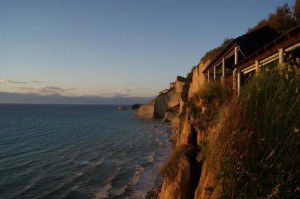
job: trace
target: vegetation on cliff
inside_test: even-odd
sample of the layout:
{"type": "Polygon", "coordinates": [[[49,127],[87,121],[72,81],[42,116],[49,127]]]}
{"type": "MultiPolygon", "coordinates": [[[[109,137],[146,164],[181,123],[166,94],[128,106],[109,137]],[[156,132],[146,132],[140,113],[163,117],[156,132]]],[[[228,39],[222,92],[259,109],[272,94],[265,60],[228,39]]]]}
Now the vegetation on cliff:
{"type": "Polygon", "coordinates": [[[222,185],[222,198],[296,198],[300,193],[300,158],[299,154],[300,148],[300,93],[299,89],[300,81],[300,70],[298,65],[285,64],[277,67],[275,70],[264,69],[246,85],[243,88],[241,94],[238,98],[233,100],[223,113],[222,123],[216,143],[210,143],[211,150],[218,151],[218,159],[220,166],[218,176],[222,185]]]}
{"type": "Polygon", "coordinates": [[[292,28],[300,24],[300,0],[295,0],[295,4],[293,8],[290,8],[286,2],[283,6],[277,7],[275,12],[274,13],[270,13],[267,19],[264,19],[258,22],[256,26],[252,28],[249,28],[248,32],[255,30],[267,25],[281,33],[285,33],[286,32],[292,28]]]}
{"type": "Polygon", "coordinates": [[[191,113],[194,118],[194,124],[195,128],[205,131],[210,127],[212,127],[215,123],[220,110],[224,103],[228,101],[231,95],[231,90],[227,88],[219,82],[209,82],[206,86],[201,88],[198,93],[197,97],[201,100],[201,105],[200,107],[193,104],[190,109],[191,109],[191,113]]]}
{"type": "MultiPolygon", "coordinates": [[[[162,170],[165,180],[160,198],[208,198],[299,198],[300,194],[300,73],[300,62],[298,58],[287,57],[287,52],[284,59],[285,63],[278,65],[278,61],[273,65],[269,63],[260,67],[259,73],[248,79],[246,84],[242,86],[240,96],[233,93],[221,83],[216,81],[197,87],[191,95],[189,95],[190,87],[193,88],[194,81],[201,82],[193,76],[194,69],[188,74],[181,94],[180,115],[180,120],[176,137],[176,146],[170,158],[162,170]]],[[[275,13],[269,15],[268,19],[260,21],[254,29],[267,25],[282,33],[299,24],[300,18],[300,0],[297,0],[293,13],[287,5],[277,8],[275,13]]],[[[216,57],[232,40],[227,39],[221,46],[210,51],[202,58],[203,63],[216,57]]],[[[294,53],[299,57],[299,52],[294,53]]]]}
{"type": "MultiPolygon", "coordinates": [[[[295,6],[292,8],[289,7],[287,3],[286,3],[282,6],[277,7],[275,12],[274,13],[270,13],[267,19],[263,19],[257,23],[257,25],[253,27],[248,29],[248,32],[251,32],[265,26],[268,26],[272,28],[280,33],[284,33],[300,24],[300,0],[296,0],[295,2],[295,6]]],[[[204,62],[209,61],[207,60],[212,60],[224,49],[233,41],[233,38],[226,38],[220,46],[213,49],[207,52],[206,53],[201,60],[204,62]]]]}

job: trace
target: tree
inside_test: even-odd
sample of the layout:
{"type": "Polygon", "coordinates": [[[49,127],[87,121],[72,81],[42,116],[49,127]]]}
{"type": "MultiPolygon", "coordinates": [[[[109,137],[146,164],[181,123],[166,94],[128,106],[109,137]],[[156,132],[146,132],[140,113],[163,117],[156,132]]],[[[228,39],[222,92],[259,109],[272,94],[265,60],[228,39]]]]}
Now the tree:
{"type": "MultiPolygon", "coordinates": [[[[250,32],[257,29],[267,25],[281,33],[287,32],[287,31],[296,26],[297,26],[297,22],[294,14],[291,10],[287,3],[285,3],[282,7],[278,7],[276,8],[276,12],[274,13],[269,14],[269,15],[268,19],[264,19],[259,22],[254,28],[251,28],[247,31],[250,32]]],[[[300,1],[298,0],[296,0],[296,1],[298,5],[297,9],[297,13],[300,13],[300,1]]],[[[296,10],[296,5],[295,8],[294,10],[296,10]]]]}
{"type": "Polygon", "coordinates": [[[295,0],[294,11],[294,15],[298,24],[300,24],[300,0],[295,0]]]}

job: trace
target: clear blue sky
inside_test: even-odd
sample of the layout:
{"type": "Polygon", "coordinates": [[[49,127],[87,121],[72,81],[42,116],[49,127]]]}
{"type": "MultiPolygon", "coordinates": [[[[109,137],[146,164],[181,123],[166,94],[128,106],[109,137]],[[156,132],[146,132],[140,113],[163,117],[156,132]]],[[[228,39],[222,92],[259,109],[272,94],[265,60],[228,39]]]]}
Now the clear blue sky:
{"type": "Polygon", "coordinates": [[[170,82],[174,81],[177,75],[185,76],[207,51],[221,44],[224,38],[235,37],[243,34],[260,20],[267,17],[270,12],[274,12],[277,6],[282,6],[286,1],[289,5],[293,5],[294,1],[274,0],[209,0],[188,1],[184,0],[44,0],[25,0],[0,0],[0,92],[25,93],[34,93],[42,95],[57,94],[71,96],[107,96],[111,97],[120,96],[134,96],[147,97],[157,95],[160,90],[167,88],[170,82]]]}

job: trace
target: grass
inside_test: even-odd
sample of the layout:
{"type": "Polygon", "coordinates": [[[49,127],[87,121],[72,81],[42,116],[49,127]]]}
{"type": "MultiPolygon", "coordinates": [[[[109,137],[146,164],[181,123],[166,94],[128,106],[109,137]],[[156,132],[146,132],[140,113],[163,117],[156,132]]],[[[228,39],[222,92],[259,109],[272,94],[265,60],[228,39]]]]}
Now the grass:
{"type": "Polygon", "coordinates": [[[298,64],[290,65],[287,64],[279,66],[274,70],[263,70],[246,85],[242,88],[241,93],[238,99],[232,101],[227,108],[224,121],[218,138],[215,146],[220,153],[219,156],[221,164],[219,173],[223,188],[223,193],[222,198],[298,198],[300,194],[300,89],[300,70],[298,64]]]}
{"type": "Polygon", "coordinates": [[[229,98],[230,98],[231,94],[230,90],[228,89],[220,83],[218,82],[210,82],[204,87],[202,87],[198,93],[198,98],[200,98],[204,107],[206,107],[206,111],[204,113],[200,114],[199,113],[200,111],[195,110],[191,113],[197,114],[199,115],[194,115],[194,118],[196,118],[195,125],[198,129],[200,129],[204,131],[211,127],[215,124],[216,119],[220,109],[223,105],[224,103],[228,102],[229,98]]]}
{"type": "Polygon", "coordinates": [[[202,87],[198,93],[198,97],[206,104],[211,104],[213,103],[218,105],[219,106],[220,106],[227,100],[230,95],[230,90],[228,89],[219,82],[215,81],[211,81],[203,87],[202,87]]]}

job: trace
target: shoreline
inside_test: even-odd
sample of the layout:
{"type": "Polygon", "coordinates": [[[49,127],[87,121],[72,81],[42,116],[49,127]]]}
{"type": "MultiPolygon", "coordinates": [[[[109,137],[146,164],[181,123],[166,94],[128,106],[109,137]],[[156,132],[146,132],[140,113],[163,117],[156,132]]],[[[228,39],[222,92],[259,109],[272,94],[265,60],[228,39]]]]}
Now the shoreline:
{"type": "Polygon", "coordinates": [[[161,190],[162,186],[162,181],[160,184],[156,185],[150,190],[146,193],[145,199],[157,199],[159,198],[159,194],[161,190]]]}
{"type": "Polygon", "coordinates": [[[161,171],[163,167],[166,163],[170,157],[170,156],[175,148],[176,140],[176,136],[178,128],[178,125],[173,125],[176,124],[176,120],[175,123],[173,119],[167,120],[160,118],[150,118],[140,117],[136,115],[134,116],[138,119],[147,120],[154,120],[158,121],[163,124],[168,124],[168,125],[172,131],[172,132],[168,137],[168,143],[169,141],[171,145],[171,149],[167,155],[165,161],[161,166],[161,168],[159,168],[159,175],[161,175],[162,179],[159,183],[158,181],[149,191],[148,190],[144,198],[145,199],[158,199],[161,191],[164,180],[164,178],[161,171]]]}

